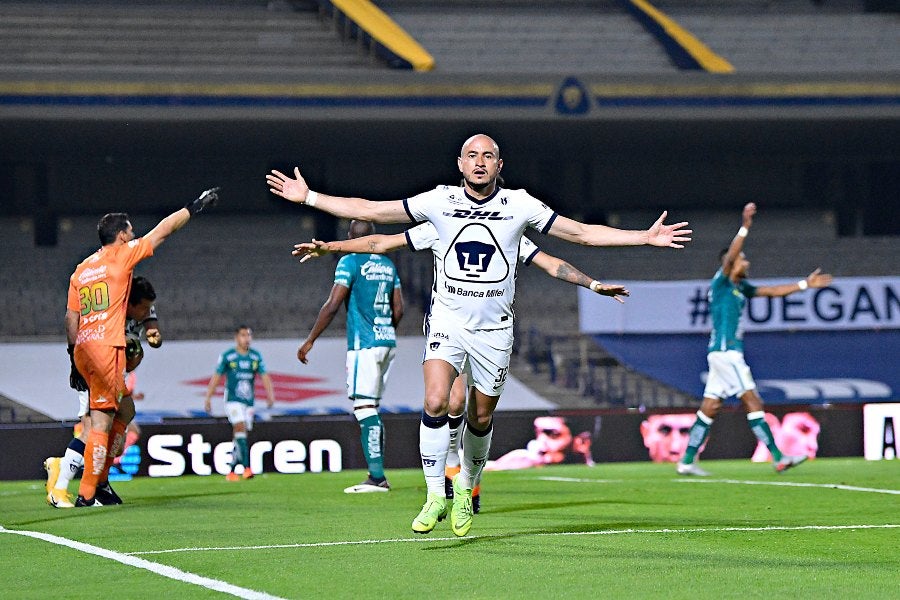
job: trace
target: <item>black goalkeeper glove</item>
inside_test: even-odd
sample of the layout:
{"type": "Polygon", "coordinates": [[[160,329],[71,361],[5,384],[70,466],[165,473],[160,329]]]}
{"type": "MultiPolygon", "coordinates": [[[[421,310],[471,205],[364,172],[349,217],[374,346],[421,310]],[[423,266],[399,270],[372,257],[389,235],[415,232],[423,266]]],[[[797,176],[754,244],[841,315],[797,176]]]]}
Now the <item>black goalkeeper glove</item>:
{"type": "Polygon", "coordinates": [[[205,191],[196,199],[186,204],[185,207],[190,213],[193,216],[200,212],[206,207],[215,205],[215,204],[218,199],[219,186],[205,191]]]}
{"type": "Polygon", "coordinates": [[[78,391],[87,391],[88,387],[87,383],[83,376],[80,373],[75,365],[73,353],[74,349],[74,344],[69,344],[67,349],[70,359],[71,366],[69,379],[70,387],[78,391]]]}

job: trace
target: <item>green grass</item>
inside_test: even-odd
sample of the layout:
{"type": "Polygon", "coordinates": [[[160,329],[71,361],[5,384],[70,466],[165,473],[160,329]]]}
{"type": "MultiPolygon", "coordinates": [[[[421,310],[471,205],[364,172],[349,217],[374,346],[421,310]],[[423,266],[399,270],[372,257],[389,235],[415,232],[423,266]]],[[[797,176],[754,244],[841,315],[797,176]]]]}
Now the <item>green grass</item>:
{"type": "MultiPolygon", "coordinates": [[[[715,474],[711,481],[677,477],[671,465],[635,463],[555,467],[484,475],[484,507],[467,538],[455,539],[445,521],[429,536],[414,536],[409,526],[425,497],[420,470],[390,471],[393,490],[388,494],[344,495],[341,489],[362,479],[363,473],[267,475],[231,484],[219,476],[136,480],[115,485],[127,504],[109,508],[54,510],[43,503],[43,481],[0,482],[0,525],[9,530],[44,532],[124,554],[187,548],[180,552],[131,555],[159,564],[281,598],[726,598],[896,598],[900,585],[900,528],[858,528],[864,525],[900,525],[900,495],[873,490],[900,490],[899,461],[867,462],[861,459],[818,459],[778,477],[769,466],[742,461],[707,461],[703,465],[715,474]],[[812,486],[781,486],[776,483],[816,484],[812,486]],[[823,486],[856,486],[866,491],[823,486]]],[[[134,598],[227,598],[223,593],[39,539],[0,532],[0,596],[45,599],[60,589],[68,596],[134,598]]]]}

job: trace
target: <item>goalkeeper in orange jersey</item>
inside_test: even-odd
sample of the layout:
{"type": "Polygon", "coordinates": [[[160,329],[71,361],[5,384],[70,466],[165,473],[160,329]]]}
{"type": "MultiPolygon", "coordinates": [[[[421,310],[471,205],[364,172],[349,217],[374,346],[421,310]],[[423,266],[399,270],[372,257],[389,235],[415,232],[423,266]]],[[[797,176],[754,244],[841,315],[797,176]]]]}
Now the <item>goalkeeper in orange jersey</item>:
{"type": "MultiPolygon", "coordinates": [[[[144,356],[139,339],[143,333],[151,347],[158,348],[163,343],[154,302],[157,297],[152,284],[144,276],[133,277],[126,312],[126,385],[133,380],[134,372],[144,356]]],[[[56,508],[72,508],[74,504],[68,492],[68,485],[83,466],[85,441],[90,428],[90,416],[88,408],[88,390],[79,390],[79,420],[75,428],[75,436],[62,457],[49,457],[44,462],[44,467],[47,472],[47,503],[56,508]]],[[[119,407],[122,414],[130,414],[131,418],[126,429],[125,440],[122,451],[137,441],[139,431],[133,421],[134,405],[131,400],[133,389],[133,382],[119,407]]],[[[107,481],[98,482],[96,498],[101,505],[122,504],[121,500],[107,481]]]]}

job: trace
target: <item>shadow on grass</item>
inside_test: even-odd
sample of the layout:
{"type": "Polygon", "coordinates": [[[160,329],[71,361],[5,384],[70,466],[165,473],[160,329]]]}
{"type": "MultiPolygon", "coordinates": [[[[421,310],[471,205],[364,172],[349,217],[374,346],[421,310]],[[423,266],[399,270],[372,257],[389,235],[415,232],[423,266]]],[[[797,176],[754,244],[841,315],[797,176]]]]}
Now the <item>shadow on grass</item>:
{"type": "Polygon", "coordinates": [[[36,524],[49,523],[67,520],[73,518],[95,518],[111,514],[111,511],[117,511],[126,510],[130,507],[138,508],[143,507],[155,507],[186,499],[210,497],[220,497],[235,494],[240,494],[241,490],[225,491],[213,491],[201,493],[183,494],[177,494],[155,497],[145,497],[132,500],[126,499],[124,505],[118,505],[99,507],[91,507],[63,509],[55,509],[48,506],[54,516],[45,518],[27,520],[7,524],[12,527],[21,527],[36,524]]]}

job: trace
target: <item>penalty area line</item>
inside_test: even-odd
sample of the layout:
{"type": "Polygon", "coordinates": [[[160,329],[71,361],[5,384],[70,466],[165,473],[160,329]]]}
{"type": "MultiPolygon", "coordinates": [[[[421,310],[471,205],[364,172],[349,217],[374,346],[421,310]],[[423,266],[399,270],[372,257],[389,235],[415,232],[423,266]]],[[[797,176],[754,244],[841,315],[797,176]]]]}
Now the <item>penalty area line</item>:
{"type": "MultiPolygon", "coordinates": [[[[740,532],[764,532],[817,530],[826,531],[876,529],[891,529],[900,528],[900,524],[861,524],[859,525],[825,525],[733,527],[685,528],[635,529],[602,530],[590,531],[534,533],[523,532],[513,537],[599,536],[603,535],[695,533],[740,532]]],[[[162,550],[132,552],[128,555],[140,555],[191,552],[309,548],[397,543],[423,543],[470,540],[489,540],[493,539],[508,540],[512,536],[508,533],[476,536],[421,538],[398,538],[346,541],[319,542],[267,545],[181,548],[162,550]]]]}
{"type": "Polygon", "coordinates": [[[265,593],[233,585],[226,582],[201,576],[172,567],[136,557],[54,535],[35,531],[13,530],[7,529],[0,525],[0,534],[12,534],[37,539],[57,545],[67,547],[88,554],[108,559],[133,567],[149,571],[167,578],[235,596],[239,598],[250,600],[283,600],[282,598],[265,593]]]}

